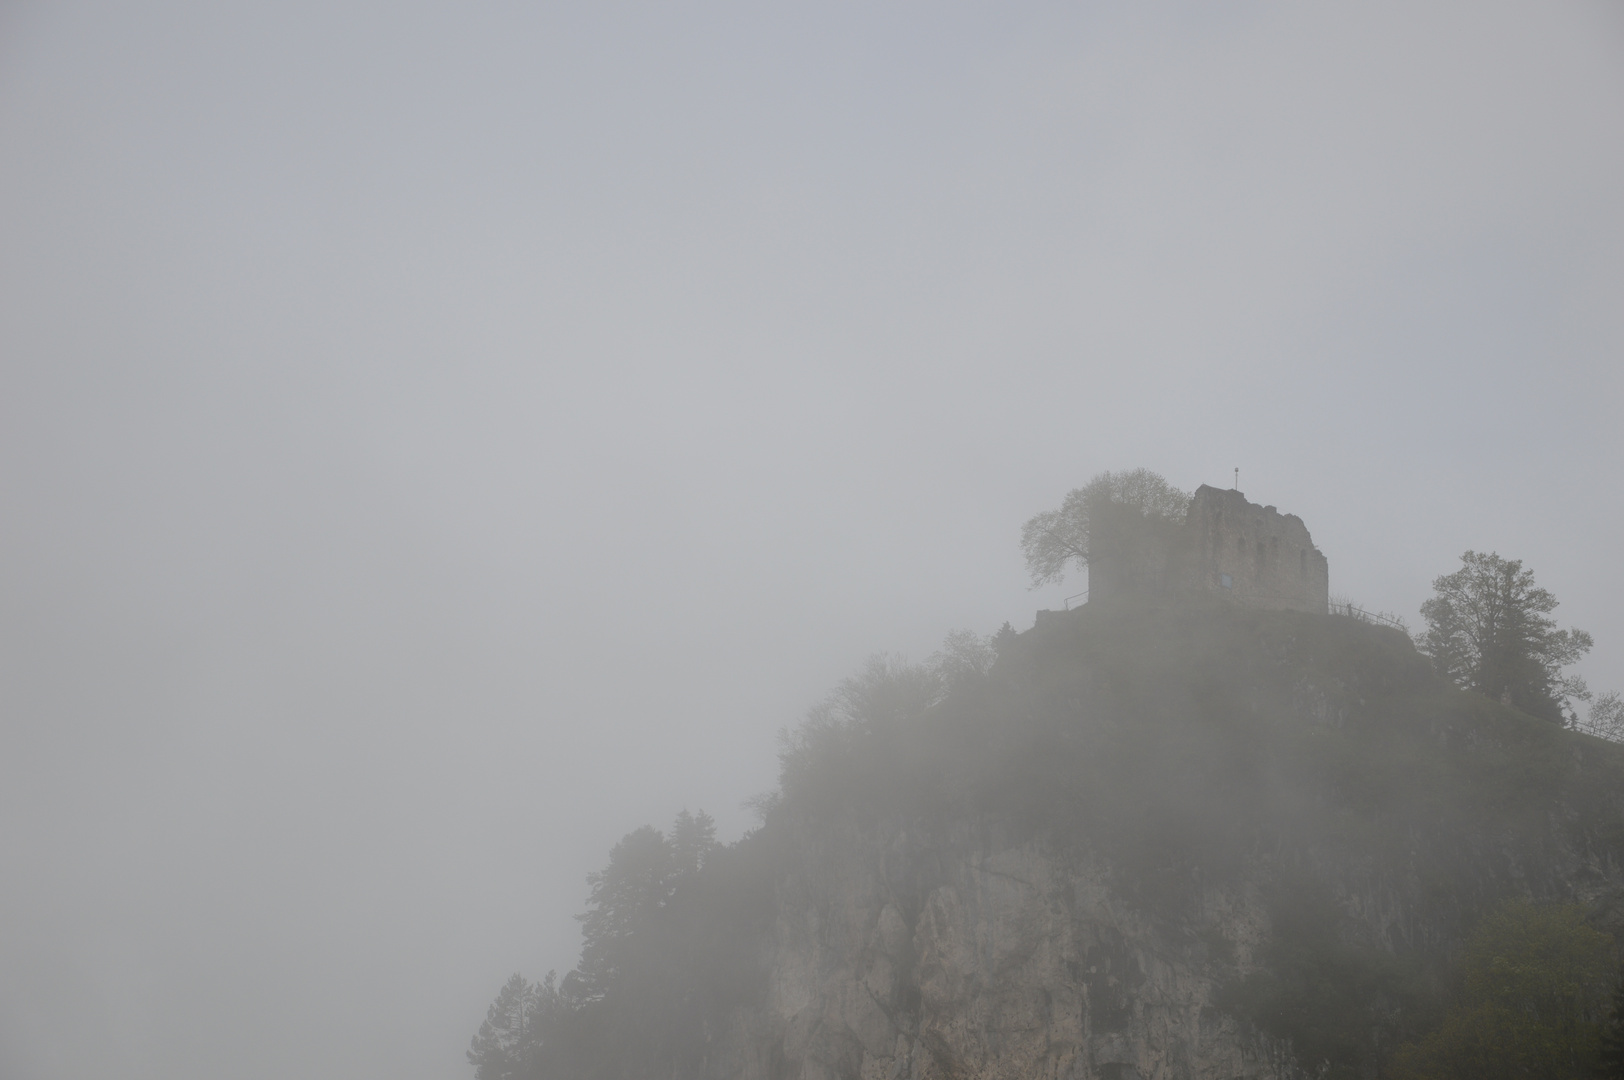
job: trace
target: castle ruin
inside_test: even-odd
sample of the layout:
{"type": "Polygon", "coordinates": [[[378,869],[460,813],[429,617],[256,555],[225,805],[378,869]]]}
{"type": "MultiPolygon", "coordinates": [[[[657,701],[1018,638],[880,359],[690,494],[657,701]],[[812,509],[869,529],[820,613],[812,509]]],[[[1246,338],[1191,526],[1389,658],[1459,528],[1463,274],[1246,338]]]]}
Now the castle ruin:
{"type": "Polygon", "coordinates": [[[1195,493],[1183,522],[1155,520],[1130,507],[1115,507],[1105,519],[1093,523],[1089,564],[1089,602],[1121,596],[1196,591],[1216,593],[1251,607],[1325,613],[1328,605],[1328,563],[1299,517],[1249,502],[1241,491],[1201,486],[1195,493]]]}

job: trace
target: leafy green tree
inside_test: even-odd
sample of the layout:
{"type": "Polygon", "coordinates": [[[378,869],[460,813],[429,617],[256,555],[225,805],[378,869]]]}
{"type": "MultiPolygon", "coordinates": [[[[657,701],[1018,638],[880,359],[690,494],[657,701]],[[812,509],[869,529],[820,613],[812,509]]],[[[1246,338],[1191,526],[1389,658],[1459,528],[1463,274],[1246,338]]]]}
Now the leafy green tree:
{"type": "Polygon", "coordinates": [[[1463,686],[1483,693],[1558,724],[1575,720],[1568,699],[1586,700],[1590,697],[1581,680],[1562,677],[1562,668],[1576,661],[1592,647],[1591,635],[1581,630],[1558,630],[1550,614],[1559,604],[1550,592],[1535,585],[1533,572],[1518,561],[1470,551],[1464,552],[1460,570],[1434,579],[1435,595],[1420,606],[1428,627],[1421,644],[1441,673],[1463,686]]]}
{"type": "Polygon", "coordinates": [[[1601,1058],[1604,1012],[1613,975],[1612,937],[1586,926],[1580,909],[1573,905],[1535,905],[1521,900],[1501,904],[1482,919],[1462,953],[1462,993],[1460,1002],[1423,1041],[1403,1047],[1396,1056],[1392,1073],[1396,1080],[1565,1080],[1593,1073],[1601,1058]]]}
{"type": "Polygon", "coordinates": [[[1178,489],[1154,472],[1142,468],[1119,473],[1101,472],[1085,485],[1068,493],[1058,509],[1037,513],[1023,525],[1021,543],[1033,587],[1063,580],[1069,569],[1085,569],[1103,534],[1101,525],[1116,510],[1128,509],[1154,521],[1174,522],[1183,520],[1193,496],[1178,489]]]}

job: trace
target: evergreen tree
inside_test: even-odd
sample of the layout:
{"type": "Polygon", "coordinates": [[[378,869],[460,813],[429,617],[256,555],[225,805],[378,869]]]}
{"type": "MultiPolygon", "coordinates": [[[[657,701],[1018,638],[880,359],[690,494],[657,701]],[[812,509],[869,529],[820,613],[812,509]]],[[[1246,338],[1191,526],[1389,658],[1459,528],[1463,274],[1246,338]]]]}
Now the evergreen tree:
{"type": "Polygon", "coordinates": [[[468,1061],[475,1066],[475,1080],[518,1080],[525,1075],[531,1048],[531,1026],[536,1018],[536,989],[517,972],[508,980],[491,1006],[467,1053],[468,1061]]]}
{"type": "Polygon", "coordinates": [[[675,868],[671,846],[661,831],[646,825],[622,838],[611,851],[607,868],[588,877],[591,892],[588,901],[589,910],[576,918],[583,924],[583,945],[579,970],[582,995],[588,999],[602,998],[626,967],[632,940],[646,928],[671,895],[675,868]]]}
{"type": "Polygon", "coordinates": [[[674,871],[679,879],[691,877],[700,871],[707,856],[717,847],[715,821],[702,810],[696,815],[691,813],[685,808],[679,814],[672,827],[670,839],[671,854],[674,871]]]}

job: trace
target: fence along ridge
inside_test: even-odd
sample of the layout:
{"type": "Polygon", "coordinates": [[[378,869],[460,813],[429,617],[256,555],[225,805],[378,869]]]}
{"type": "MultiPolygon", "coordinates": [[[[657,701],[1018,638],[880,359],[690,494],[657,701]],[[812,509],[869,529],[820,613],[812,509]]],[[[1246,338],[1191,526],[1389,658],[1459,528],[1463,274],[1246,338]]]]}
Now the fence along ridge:
{"type": "MultiPolygon", "coordinates": [[[[1367,610],[1349,601],[1342,602],[1330,601],[1327,607],[1328,614],[1353,618],[1357,620],[1386,626],[1408,634],[1408,627],[1399,619],[1393,616],[1367,610]]],[[[1081,599],[1080,607],[1088,603],[1089,589],[1063,599],[1063,610],[1074,610],[1072,602],[1081,599]]],[[[1280,594],[1256,593],[1254,595],[1264,599],[1278,599],[1280,594]]]]}
{"type": "Polygon", "coordinates": [[[1349,601],[1346,602],[1332,602],[1328,604],[1328,614],[1339,615],[1363,621],[1376,623],[1408,633],[1408,629],[1403,622],[1393,616],[1369,611],[1349,601]]]}

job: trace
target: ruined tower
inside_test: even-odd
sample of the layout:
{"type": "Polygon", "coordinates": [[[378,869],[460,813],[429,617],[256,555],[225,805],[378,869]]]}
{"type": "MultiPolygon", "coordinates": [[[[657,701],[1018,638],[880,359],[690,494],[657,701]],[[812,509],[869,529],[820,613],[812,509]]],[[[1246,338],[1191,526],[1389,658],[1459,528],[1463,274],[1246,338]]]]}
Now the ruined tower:
{"type": "Polygon", "coordinates": [[[1252,607],[1325,613],[1328,602],[1328,563],[1299,517],[1249,502],[1241,491],[1202,486],[1195,492],[1183,523],[1156,521],[1129,510],[1105,523],[1089,563],[1090,601],[1123,596],[1207,590],[1252,607]]]}
{"type": "Polygon", "coordinates": [[[1296,515],[1278,513],[1276,507],[1253,504],[1238,490],[1220,490],[1204,485],[1195,492],[1181,535],[1183,565],[1179,574],[1183,587],[1214,590],[1249,606],[1325,613],[1328,602],[1328,561],[1314,545],[1304,522],[1296,515]]]}

